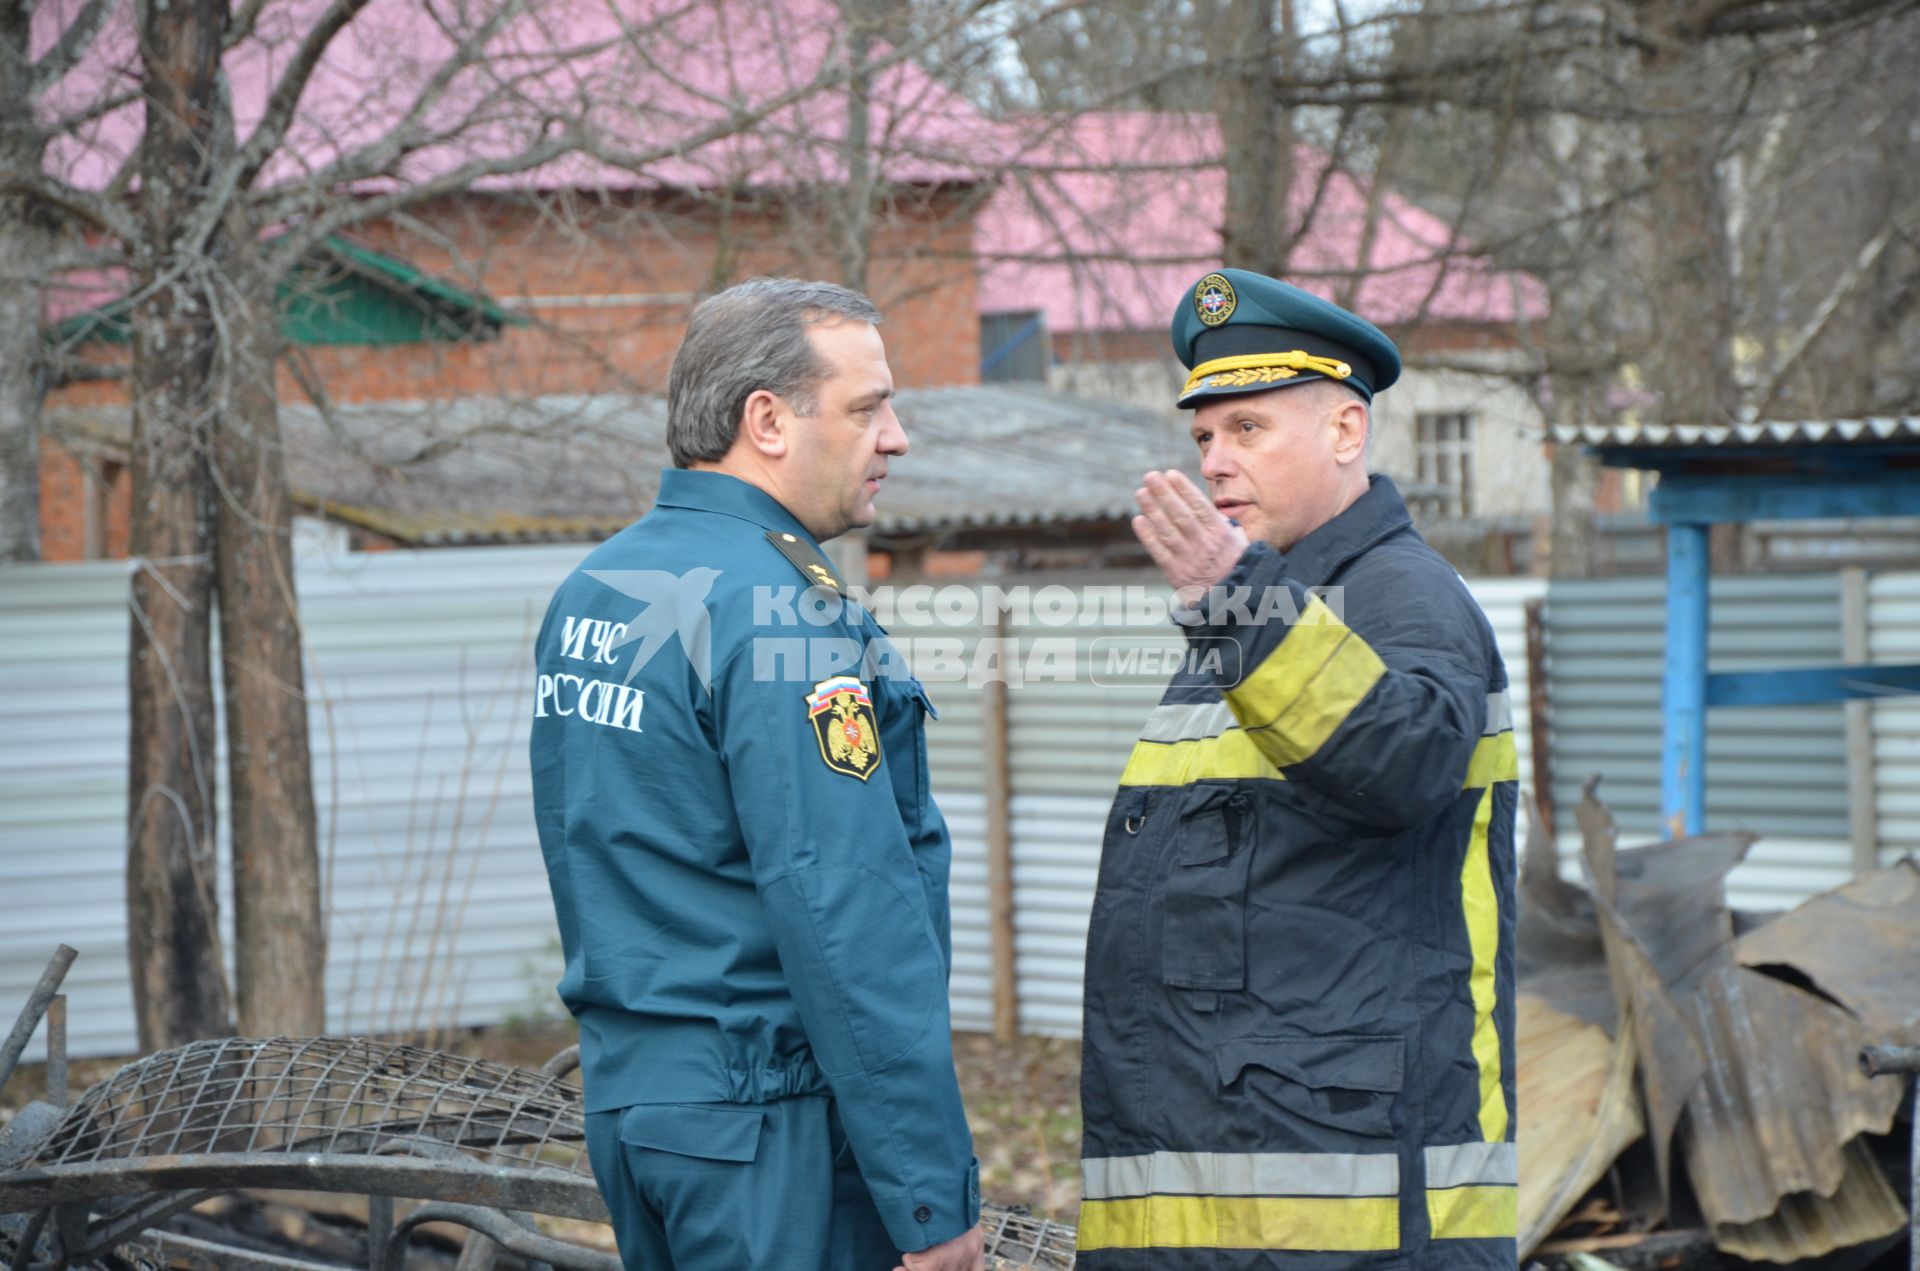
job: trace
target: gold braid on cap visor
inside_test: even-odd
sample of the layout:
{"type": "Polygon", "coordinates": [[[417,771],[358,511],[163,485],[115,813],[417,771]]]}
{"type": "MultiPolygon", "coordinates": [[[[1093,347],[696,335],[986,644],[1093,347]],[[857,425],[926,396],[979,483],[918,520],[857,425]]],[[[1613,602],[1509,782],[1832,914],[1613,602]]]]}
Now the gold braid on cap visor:
{"type": "Polygon", "coordinates": [[[1298,349],[1287,352],[1241,355],[1210,360],[1193,369],[1182,391],[1182,396],[1202,387],[1216,388],[1243,387],[1293,378],[1304,371],[1317,373],[1336,380],[1345,380],[1353,374],[1350,364],[1336,359],[1313,355],[1298,349]]]}

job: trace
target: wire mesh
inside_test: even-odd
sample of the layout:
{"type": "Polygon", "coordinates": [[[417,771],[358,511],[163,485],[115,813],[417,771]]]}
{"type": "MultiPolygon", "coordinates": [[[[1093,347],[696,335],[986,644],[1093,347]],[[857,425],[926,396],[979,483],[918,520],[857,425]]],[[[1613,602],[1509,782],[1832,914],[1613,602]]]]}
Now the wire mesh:
{"type": "Polygon", "coordinates": [[[1076,1256],[1076,1228],[1037,1217],[1021,1209],[985,1204],[981,1216],[989,1268],[1000,1269],[1032,1268],[1037,1271],[1074,1268],[1076,1256]]]}
{"type": "Polygon", "coordinates": [[[489,1061],[354,1037],[204,1040],[137,1060],[86,1092],[35,1156],[43,1166],[186,1154],[287,1152],[368,1155],[408,1152],[445,1157],[449,1148],[500,1164],[590,1175],[583,1147],[583,1104],[579,1088],[560,1079],[489,1061]]]}
{"type": "MultiPolygon", "coordinates": [[[[36,1166],[76,1165],[188,1154],[245,1153],[383,1155],[395,1152],[444,1158],[455,1151],[489,1163],[592,1177],[584,1150],[584,1110],[579,1088],[559,1078],[491,1062],[356,1037],[204,1040],[134,1061],[85,1093],[35,1155],[36,1166]]],[[[1054,1271],[1075,1266],[1075,1229],[1018,1210],[987,1204],[981,1211],[990,1267],[1054,1271]]],[[[166,1202],[127,1197],[128,1213],[166,1202]]]]}

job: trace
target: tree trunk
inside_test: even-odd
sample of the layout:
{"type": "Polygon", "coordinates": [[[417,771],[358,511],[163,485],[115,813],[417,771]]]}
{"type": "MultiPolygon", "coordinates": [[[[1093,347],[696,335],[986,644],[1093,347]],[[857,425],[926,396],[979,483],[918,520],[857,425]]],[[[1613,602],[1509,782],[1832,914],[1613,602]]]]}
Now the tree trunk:
{"type": "Polygon", "coordinates": [[[50,249],[49,234],[31,224],[35,214],[23,198],[0,198],[0,275],[0,562],[39,560],[40,419],[44,382],[40,321],[42,288],[32,274],[33,263],[45,259],[50,249]]]}
{"type": "Polygon", "coordinates": [[[147,121],[139,158],[138,210],[145,239],[135,257],[133,325],[132,545],[128,879],[129,947],[140,1045],[148,1051],[229,1032],[230,999],[217,926],[214,782],[214,712],[209,647],[214,577],[212,504],[207,444],[212,424],[213,290],[205,256],[182,232],[205,187],[219,108],[215,72],[226,12],[219,0],[177,0],[145,9],[140,38],[147,121]]]}
{"type": "MultiPolygon", "coordinates": [[[[1733,359],[1736,318],[1733,261],[1720,173],[1720,124],[1699,107],[1706,71],[1703,45],[1675,48],[1688,33],[1676,15],[1663,24],[1669,34],[1668,49],[1648,57],[1649,116],[1642,132],[1651,185],[1649,212],[1654,227],[1652,277],[1667,310],[1655,316],[1656,342],[1650,351],[1651,385],[1662,396],[1661,415],[1669,423],[1722,423],[1735,418],[1741,397],[1733,359]]],[[[1716,572],[1734,572],[1744,568],[1746,526],[1726,523],[1712,528],[1709,559],[1716,572]]]]}
{"type": "MultiPolygon", "coordinates": [[[[278,341],[271,285],[243,263],[227,275],[238,284],[226,293],[238,297],[215,368],[221,408],[213,447],[219,611],[231,802],[238,1019],[243,1036],[314,1035],[325,1031],[324,987],[325,953],[302,650],[291,550],[291,514],[278,419],[274,374],[278,341]]],[[[250,252],[252,237],[236,229],[228,238],[239,252],[250,252]]]]}
{"type": "MultiPolygon", "coordinates": [[[[38,268],[51,252],[51,237],[38,210],[23,196],[0,196],[0,562],[39,559],[39,420],[44,380],[40,332],[42,281],[38,268]]],[[[0,167],[32,172],[40,169],[42,145],[36,131],[20,124],[33,118],[28,83],[29,5],[0,3],[0,121],[0,167]]]]}
{"type": "Polygon", "coordinates": [[[1551,447],[1550,482],[1552,497],[1550,532],[1550,572],[1553,577],[1565,578],[1591,577],[1597,572],[1596,535],[1593,512],[1600,465],[1578,446],[1556,445],[1551,447]]]}
{"type": "Polygon", "coordinates": [[[1223,264],[1275,276],[1284,275],[1291,252],[1292,230],[1289,200],[1293,176],[1295,136],[1291,111],[1277,100],[1275,56],[1288,61],[1293,43],[1293,12],[1291,0],[1229,0],[1226,22],[1228,45],[1238,56],[1224,60],[1214,91],[1227,183],[1225,220],[1221,228],[1223,264]]]}

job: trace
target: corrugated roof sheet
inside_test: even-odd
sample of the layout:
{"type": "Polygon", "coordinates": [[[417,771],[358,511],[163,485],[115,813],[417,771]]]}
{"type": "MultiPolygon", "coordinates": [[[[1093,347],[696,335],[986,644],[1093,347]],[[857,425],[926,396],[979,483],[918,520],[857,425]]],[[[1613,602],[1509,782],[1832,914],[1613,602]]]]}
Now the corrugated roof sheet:
{"type": "MultiPolygon", "coordinates": [[[[1720,835],[1623,850],[1617,847],[1617,828],[1589,785],[1577,812],[1608,969],[1620,1007],[1616,1040],[1630,1032],[1639,1050],[1640,1089],[1663,1197],[1669,1188],[1665,1154],[1671,1136],[1718,1248],[1754,1260],[1792,1264],[1897,1232],[1907,1216],[1861,1138],[1889,1131],[1902,1096],[1898,1083],[1875,1082],[1859,1072],[1854,1057],[1875,1034],[1847,1011],[1819,996],[1735,963],[1731,918],[1724,900],[1724,876],[1746,850],[1745,836],[1720,835]]],[[[1564,940],[1543,943],[1537,932],[1519,945],[1522,983],[1551,1000],[1554,982],[1528,973],[1561,969],[1579,952],[1564,940]]],[[[1529,894],[1556,908],[1562,936],[1577,930],[1578,906],[1539,884],[1544,852],[1535,851],[1529,894]]]]}
{"type": "Polygon", "coordinates": [[[1550,430],[1553,441],[1561,444],[1603,447],[1716,448],[1765,448],[1789,446],[1833,446],[1920,442],[1920,416],[1883,416],[1857,419],[1752,422],[1732,424],[1657,424],[1624,422],[1606,425],[1559,426],[1550,430]]]}
{"type": "MultiPolygon", "coordinates": [[[[661,470],[670,465],[666,443],[663,397],[600,395],[340,405],[326,414],[306,405],[281,407],[290,482],[298,500],[331,516],[416,545],[592,539],[615,532],[651,507],[661,470]]],[[[1123,520],[1134,512],[1132,492],[1144,471],[1192,464],[1195,452],[1181,421],[1166,413],[1024,387],[968,386],[901,391],[895,404],[908,433],[910,453],[894,462],[879,501],[878,533],[903,534],[960,528],[1123,520]]],[[[122,447],[128,438],[126,409],[56,410],[48,422],[56,435],[122,447]]]]}

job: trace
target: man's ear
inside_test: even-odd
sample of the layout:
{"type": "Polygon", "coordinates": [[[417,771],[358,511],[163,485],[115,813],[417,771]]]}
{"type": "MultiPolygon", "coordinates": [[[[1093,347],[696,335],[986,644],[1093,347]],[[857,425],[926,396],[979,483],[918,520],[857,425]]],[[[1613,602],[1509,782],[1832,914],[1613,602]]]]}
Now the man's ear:
{"type": "Polygon", "coordinates": [[[743,405],[739,436],[755,451],[770,458],[783,457],[787,452],[790,440],[788,431],[792,423],[792,416],[781,399],[767,390],[755,390],[743,405]]]}
{"type": "Polygon", "coordinates": [[[1358,400],[1349,397],[1337,403],[1328,421],[1334,430],[1334,451],[1336,462],[1343,465],[1358,461],[1365,454],[1370,426],[1370,413],[1368,407],[1358,400]]]}

